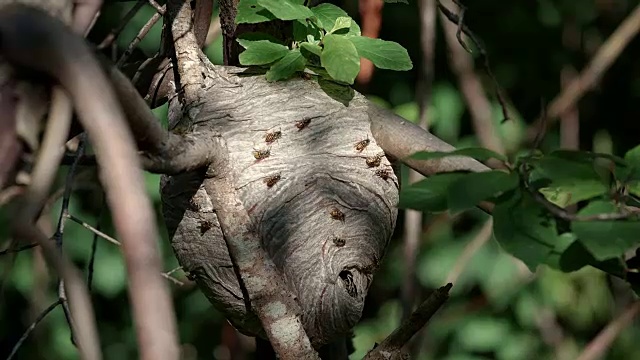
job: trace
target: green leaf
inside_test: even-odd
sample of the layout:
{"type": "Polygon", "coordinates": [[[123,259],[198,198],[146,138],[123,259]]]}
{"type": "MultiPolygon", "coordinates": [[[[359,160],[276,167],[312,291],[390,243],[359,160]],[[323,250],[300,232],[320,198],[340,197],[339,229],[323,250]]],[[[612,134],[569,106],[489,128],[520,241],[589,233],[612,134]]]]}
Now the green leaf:
{"type": "Polygon", "coordinates": [[[558,241],[555,219],[550,216],[543,207],[532,198],[530,194],[517,191],[509,200],[496,204],[493,212],[494,224],[494,236],[502,248],[507,252],[520,259],[528,266],[531,271],[535,271],[538,265],[546,262],[558,241]]]}
{"type": "Polygon", "coordinates": [[[322,65],[333,79],[348,84],[353,84],[354,81],[360,70],[360,59],[355,47],[348,39],[341,35],[328,34],[323,38],[324,48],[321,55],[321,61],[322,65]]]}
{"type": "Polygon", "coordinates": [[[314,15],[309,8],[294,1],[288,0],[257,0],[258,5],[263,7],[273,14],[277,18],[283,20],[293,20],[310,18],[314,15]]]}
{"type": "Polygon", "coordinates": [[[351,24],[353,21],[350,17],[346,16],[348,17],[338,17],[335,22],[334,25],[329,33],[333,33],[337,31],[342,29],[346,29],[350,28],[351,24]]]}
{"type": "Polygon", "coordinates": [[[288,47],[265,40],[252,41],[248,40],[238,39],[238,43],[247,49],[239,55],[239,60],[241,65],[262,65],[271,63],[284,57],[289,51],[288,47]]]}
{"type": "Polygon", "coordinates": [[[236,24],[247,23],[257,23],[269,21],[276,19],[276,17],[262,6],[258,5],[258,0],[241,0],[238,5],[236,18],[235,20],[236,24]]]}
{"type": "Polygon", "coordinates": [[[317,19],[319,26],[328,31],[333,28],[334,28],[336,20],[341,17],[349,17],[345,11],[333,4],[323,3],[310,9],[317,19]]]}
{"type": "Polygon", "coordinates": [[[592,162],[597,159],[606,159],[620,165],[626,165],[625,160],[615,155],[603,153],[598,153],[586,151],[564,150],[555,150],[548,155],[569,160],[575,161],[592,162]]]}
{"type": "Polygon", "coordinates": [[[600,181],[598,180],[576,178],[572,181],[554,182],[549,186],[539,189],[539,192],[543,194],[547,200],[556,205],[563,208],[576,203],[596,197],[601,196],[608,193],[609,188],[600,181]]]}
{"type": "MultiPolygon", "coordinates": [[[[595,259],[599,261],[621,256],[630,248],[640,244],[640,221],[634,220],[619,220],[617,221],[574,221],[572,224],[572,230],[587,249],[593,255],[595,259]]],[[[618,212],[615,204],[605,201],[593,201],[580,211],[577,215],[591,215],[613,213],[618,212]]]]}
{"type": "Polygon", "coordinates": [[[455,181],[467,175],[463,173],[441,173],[429,177],[413,184],[401,190],[400,195],[399,208],[412,209],[431,212],[441,212],[446,211],[448,207],[447,200],[449,186],[455,181]]]}
{"type": "Polygon", "coordinates": [[[625,161],[631,166],[635,167],[640,168],[640,145],[638,145],[625,153],[624,158],[625,161]]]}
{"type": "Polygon", "coordinates": [[[545,263],[551,267],[566,272],[571,272],[576,271],[588,265],[595,263],[595,259],[592,256],[577,239],[574,233],[564,233],[559,236],[554,248],[545,263]]]}
{"type": "Polygon", "coordinates": [[[459,156],[470,157],[475,159],[479,161],[486,161],[492,158],[505,162],[508,160],[505,156],[485,148],[469,147],[470,148],[459,149],[449,152],[426,152],[424,151],[418,152],[410,156],[411,159],[424,160],[440,159],[441,158],[453,156],[459,156]]]}
{"type": "Polygon", "coordinates": [[[300,47],[318,56],[321,56],[322,52],[322,48],[319,45],[313,44],[307,42],[303,42],[300,47]]]}
{"type": "Polygon", "coordinates": [[[348,37],[356,48],[359,55],[372,61],[375,66],[381,69],[387,69],[400,71],[404,71],[412,69],[412,63],[407,50],[397,43],[388,41],[361,36],[348,37]]]}
{"type": "Polygon", "coordinates": [[[519,183],[519,177],[517,173],[509,173],[496,170],[476,173],[469,173],[452,183],[448,189],[448,203],[450,212],[455,212],[467,209],[473,207],[482,201],[494,196],[517,188],[519,183]]]}
{"type": "Polygon", "coordinates": [[[571,184],[579,179],[583,180],[587,179],[594,180],[599,180],[600,178],[593,167],[593,163],[589,160],[568,159],[549,155],[539,159],[535,165],[535,170],[532,174],[532,182],[536,176],[546,178],[551,180],[558,186],[566,184],[571,184]]]}
{"type": "Polygon", "coordinates": [[[304,70],[306,64],[306,60],[301,54],[299,49],[292,50],[277,62],[271,66],[271,68],[267,71],[266,76],[267,81],[275,81],[287,79],[297,72],[304,70]]]}

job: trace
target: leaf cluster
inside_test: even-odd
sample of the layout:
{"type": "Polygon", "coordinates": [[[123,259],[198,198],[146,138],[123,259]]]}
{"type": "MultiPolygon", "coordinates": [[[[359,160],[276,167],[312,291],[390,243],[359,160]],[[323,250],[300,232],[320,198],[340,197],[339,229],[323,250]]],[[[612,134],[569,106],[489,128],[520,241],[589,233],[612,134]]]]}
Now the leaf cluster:
{"type": "Polygon", "coordinates": [[[432,212],[458,212],[472,208],[484,201],[493,203],[493,234],[502,249],[521,260],[533,271],[541,264],[566,272],[572,272],[587,266],[592,266],[629,282],[637,292],[640,288],[638,272],[639,254],[625,261],[625,254],[640,245],[640,146],[627,152],[623,158],[612,155],[580,151],[559,150],[546,154],[536,151],[517,157],[512,164],[505,156],[483,148],[467,148],[449,152],[420,152],[411,156],[416,159],[431,160],[454,156],[470,157],[480,161],[495,159],[501,162],[506,169],[477,173],[458,172],[437,174],[412,185],[401,192],[400,207],[432,212]]]}
{"type": "MultiPolygon", "coordinates": [[[[397,43],[363,36],[357,23],[343,10],[335,5],[324,3],[310,8],[306,6],[304,0],[240,0],[237,10],[236,23],[259,23],[278,19],[293,22],[293,44],[284,44],[275,39],[256,33],[247,34],[236,41],[245,49],[239,56],[240,65],[267,67],[266,80],[271,81],[286,80],[295,74],[307,69],[313,74],[329,80],[351,85],[360,71],[360,58],[369,59],[377,68],[404,71],[412,69],[412,63],[406,49],[397,43]]],[[[407,1],[386,1],[405,3],[407,1]]]]}

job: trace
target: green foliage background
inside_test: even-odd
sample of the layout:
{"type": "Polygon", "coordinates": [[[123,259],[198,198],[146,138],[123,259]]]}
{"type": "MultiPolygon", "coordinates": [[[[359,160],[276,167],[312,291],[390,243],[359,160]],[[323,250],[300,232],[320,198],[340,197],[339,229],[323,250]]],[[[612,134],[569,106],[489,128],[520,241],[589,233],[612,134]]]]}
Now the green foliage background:
{"type": "MultiPolygon", "coordinates": [[[[619,312],[628,293],[625,285],[590,267],[567,274],[542,266],[533,278],[528,276],[523,265],[504,253],[493,239],[476,251],[452,289],[452,298],[414,342],[421,359],[470,360],[575,359],[586,344],[619,312]]],[[[516,154],[527,124],[539,115],[541,98],[549,101],[560,92],[560,70],[567,64],[581,70],[594,53],[585,50],[606,39],[638,2],[634,1],[557,0],[501,2],[467,2],[466,24],[484,41],[496,78],[511,101],[512,120],[501,125],[502,115],[487,80],[487,94],[493,100],[494,120],[503,142],[511,154],[516,154]],[[561,43],[565,25],[571,20],[583,33],[581,45],[571,50],[561,43]]],[[[599,86],[580,101],[580,149],[621,155],[638,144],[640,85],[640,39],[634,40],[603,78],[599,86]]],[[[0,257],[0,358],[4,358],[38,312],[56,299],[55,275],[46,273],[36,251],[26,251],[14,258],[0,257]]],[[[415,0],[408,5],[389,4],[384,7],[381,39],[397,42],[407,49],[415,67],[412,71],[402,72],[377,69],[371,84],[357,89],[411,121],[417,121],[416,89],[421,76],[421,59],[418,10],[415,0]]],[[[134,359],[137,355],[122,258],[117,247],[99,239],[94,275],[93,298],[106,359],[134,359]]],[[[442,285],[467,244],[477,236],[488,216],[475,209],[456,216],[426,215],[423,236],[417,256],[417,275],[422,299],[432,289],[442,285]]],[[[406,279],[401,245],[403,217],[402,213],[389,252],[371,288],[361,323],[355,329],[356,360],[399,325],[401,312],[400,289],[406,279]]],[[[455,75],[450,70],[444,39],[438,25],[434,86],[429,107],[434,134],[459,147],[478,146],[455,75]]],[[[181,339],[188,359],[227,359],[221,346],[225,321],[194,287],[173,287],[181,339]]],[[[43,321],[20,351],[18,359],[77,359],[62,310],[58,308],[43,321]]],[[[90,186],[98,181],[90,171],[78,176],[77,184],[84,184],[72,196],[70,213],[95,226],[102,207],[101,194],[90,186]]],[[[87,267],[93,237],[85,228],[67,221],[64,250],[82,269],[87,267]]],[[[640,326],[637,322],[618,337],[606,359],[640,359],[640,326]]],[[[109,4],[92,36],[97,43],[116,24],[132,3],[109,4]]],[[[135,16],[116,42],[122,52],[154,10],[147,6],[135,16]]],[[[150,56],[156,51],[160,38],[160,24],[141,42],[141,49],[150,56]]],[[[559,132],[555,126],[550,129],[541,147],[546,153],[559,147],[559,132]]],[[[222,64],[221,37],[217,39],[205,50],[213,63],[222,64]]],[[[147,175],[147,189],[159,212],[158,176],[147,175]]],[[[177,267],[163,229],[161,243],[167,270],[177,267]]],[[[353,19],[359,20],[356,0],[330,1],[346,10],[353,19]]],[[[0,210],[0,242],[5,243],[9,209],[0,210]]],[[[101,222],[103,232],[114,234],[105,210],[101,222]]],[[[52,224],[56,224],[60,200],[50,209],[52,224]]],[[[155,109],[160,118],[166,117],[166,108],[155,109]]],[[[65,173],[61,172],[58,186],[62,186],[65,173]]]]}

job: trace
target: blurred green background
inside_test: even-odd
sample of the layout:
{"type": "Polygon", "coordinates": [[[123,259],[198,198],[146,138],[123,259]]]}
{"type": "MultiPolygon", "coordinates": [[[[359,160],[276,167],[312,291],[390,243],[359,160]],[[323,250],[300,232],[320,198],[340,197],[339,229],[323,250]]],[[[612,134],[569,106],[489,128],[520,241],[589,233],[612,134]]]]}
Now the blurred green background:
{"type": "MultiPolygon", "coordinates": [[[[575,359],[589,341],[621,311],[628,295],[624,287],[590,267],[568,275],[543,267],[532,277],[518,261],[503,253],[492,239],[473,252],[452,289],[452,297],[411,345],[418,359],[470,360],[575,359]]],[[[465,2],[468,8],[465,18],[467,25],[483,40],[492,68],[510,104],[511,120],[504,124],[492,85],[476,61],[476,68],[493,107],[494,123],[508,152],[517,153],[528,124],[540,114],[541,100],[550,101],[561,91],[560,75],[563,68],[583,69],[596,50],[634,8],[639,1],[611,0],[523,0],[519,1],[465,2]],[[573,34],[572,41],[567,41],[566,34],[573,34]]],[[[601,82],[579,102],[580,149],[620,154],[639,143],[640,125],[640,39],[634,39],[603,77],[601,82]]],[[[56,276],[47,270],[37,248],[12,256],[0,256],[0,358],[4,358],[34,318],[56,298],[56,276]]],[[[390,108],[413,122],[418,120],[417,87],[421,81],[420,21],[417,0],[408,5],[388,4],[384,6],[380,38],[395,41],[407,48],[414,63],[414,70],[407,72],[376,70],[369,85],[355,87],[380,104],[390,108]]],[[[123,260],[117,247],[99,238],[93,274],[93,298],[105,359],[137,359],[123,260]]],[[[171,283],[185,359],[244,359],[252,353],[252,342],[236,333],[180,271],[173,275],[186,283],[183,287],[171,283]]],[[[417,258],[416,273],[421,300],[432,290],[444,284],[467,245],[479,236],[488,236],[481,230],[488,218],[483,213],[473,211],[455,216],[426,214],[417,258]]],[[[353,360],[361,358],[376,342],[380,342],[399,324],[402,311],[400,297],[402,284],[406,281],[402,244],[404,215],[401,211],[395,236],[372,286],[360,324],[355,329],[353,360]]],[[[439,137],[457,146],[478,144],[464,98],[458,89],[458,80],[450,66],[441,26],[437,26],[434,85],[428,111],[431,130],[439,137]]],[[[19,351],[17,359],[77,359],[62,309],[58,307],[41,323],[19,351]]],[[[100,217],[101,230],[109,234],[115,234],[100,193],[95,172],[87,168],[79,170],[69,212],[94,226],[100,217]]],[[[66,221],[64,250],[82,270],[88,267],[93,235],[80,225],[66,221]]],[[[621,332],[605,359],[640,359],[640,326],[638,322],[621,332]]],[[[90,39],[98,43],[129,9],[133,2],[108,4],[90,39]]],[[[118,51],[123,51],[155,10],[146,5],[117,38],[118,51]]],[[[157,24],[139,46],[146,55],[153,55],[159,46],[161,24],[157,24]]],[[[178,266],[162,227],[160,242],[167,271],[178,266]]],[[[549,129],[542,148],[548,151],[561,146],[558,125],[549,129]]],[[[213,63],[222,64],[221,38],[217,38],[205,49],[213,63]]],[[[159,213],[158,176],[146,175],[148,192],[159,213]]],[[[11,208],[0,209],[0,246],[7,245],[7,217],[11,208]]],[[[356,20],[360,19],[357,0],[330,1],[346,10],[356,20]]],[[[43,226],[55,226],[61,204],[60,198],[48,210],[50,217],[43,226]]],[[[57,187],[63,186],[66,168],[61,172],[57,187]]],[[[164,120],[166,107],[153,110],[164,120]]]]}

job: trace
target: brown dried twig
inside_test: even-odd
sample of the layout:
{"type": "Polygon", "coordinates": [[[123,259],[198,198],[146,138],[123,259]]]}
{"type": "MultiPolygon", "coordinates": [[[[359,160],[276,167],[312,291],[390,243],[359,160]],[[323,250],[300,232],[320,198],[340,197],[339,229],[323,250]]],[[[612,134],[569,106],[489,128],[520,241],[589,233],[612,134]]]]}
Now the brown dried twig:
{"type": "Polygon", "coordinates": [[[100,44],[98,44],[97,49],[100,50],[104,49],[112,45],[115,40],[138,12],[145,4],[148,0],[138,0],[124,16],[120,21],[117,26],[110,31],[100,44]]]}
{"type": "Polygon", "coordinates": [[[33,331],[40,322],[52,311],[61,304],[61,300],[59,298],[40,313],[32,323],[25,331],[21,337],[18,341],[13,347],[11,352],[5,360],[9,360],[13,359],[22,345],[33,331]]]}
{"type": "Polygon", "coordinates": [[[621,314],[604,328],[585,348],[582,353],[578,356],[577,360],[595,360],[600,359],[618,336],[634,319],[640,312],[640,301],[635,301],[621,314]]]}
{"type": "MultiPolygon", "coordinates": [[[[503,96],[499,85],[490,67],[487,53],[477,36],[465,25],[461,16],[457,15],[442,4],[440,0],[437,0],[437,4],[439,9],[446,19],[458,26],[456,33],[456,36],[465,50],[471,52],[468,46],[461,38],[460,34],[463,33],[469,37],[478,51],[483,64],[483,68],[491,80],[494,85],[497,99],[501,107],[503,114],[503,121],[509,120],[509,117],[506,102],[503,96]]],[[[453,1],[459,8],[464,9],[457,1],[453,1]]],[[[463,11],[461,15],[465,15],[463,11]]]]}
{"type": "MultiPolygon", "coordinates": [[[[593,58],[580,74],[572,79],[555,98],[550,102],[546,111],[547,120],[550,124],[557,120],[561,115],[573,107],[584,95],[588,91],[594,86],[613,63],[617,59],[624,49],[640,30],[640,4],[633,11],[620,25],[598,50],[593,58]]],[[[537,135],[540,124],[543,120],[539,118],[531,125],[527,131],[527,138],[534,139],[537,135]]]]}
{"type": "Polygon", "coordinates": [[[133,51],[149,32],[162,16],[160,12],[157,12],[148,20],[128,46],[124,52],[118,60],[116,64],[117,67],[122,67],[129,57],[133,52],[133,51]]]}
{"type": "MultiPolygon", "coordinates": [[[[84,227],[91,232],[96,236],[105,240],[117,246],[121,247],[121,242],[110,236],[101,231],[82,220],[72,215],[67,213],[65,217],[84,227]]],[[[181,268],[171,270],[170,272],[161,272],[160,274],[165,278],[178,285],[183,286],[184,284],[183,282],[169,275],[181,268]]]]}
{"type": "Polygon", "coordinates": [[[450,283],[433,291],[427,299],[412,313],[410,317],[406,320],[383,341],[366,355],[363,360],[376,360],[399,359],[398,354],[406,343],[421,329],[449,298],[449,294],[452,284],[450,283]]]}
{"type": "Polygon", "coordinates": [[[458,79],[458,83],[462,94],[467,104],[471,117],[473,128],[482,146],[504,155],[505,150],[496,128],[494,125],[491,104],[484,92],[483,85],[474,70],[473,60],[468,49],[464,48],[464,43],[461,39],[461,34],[463,21],[464,7],[459,7],[460,17],[458,24],[453,23],[445,20],[446,16],[444,12],[440,13],[442,19],[441,23],[444,33],[447,46],[450,52],[449,61],[451,67],[458,79]]]}

